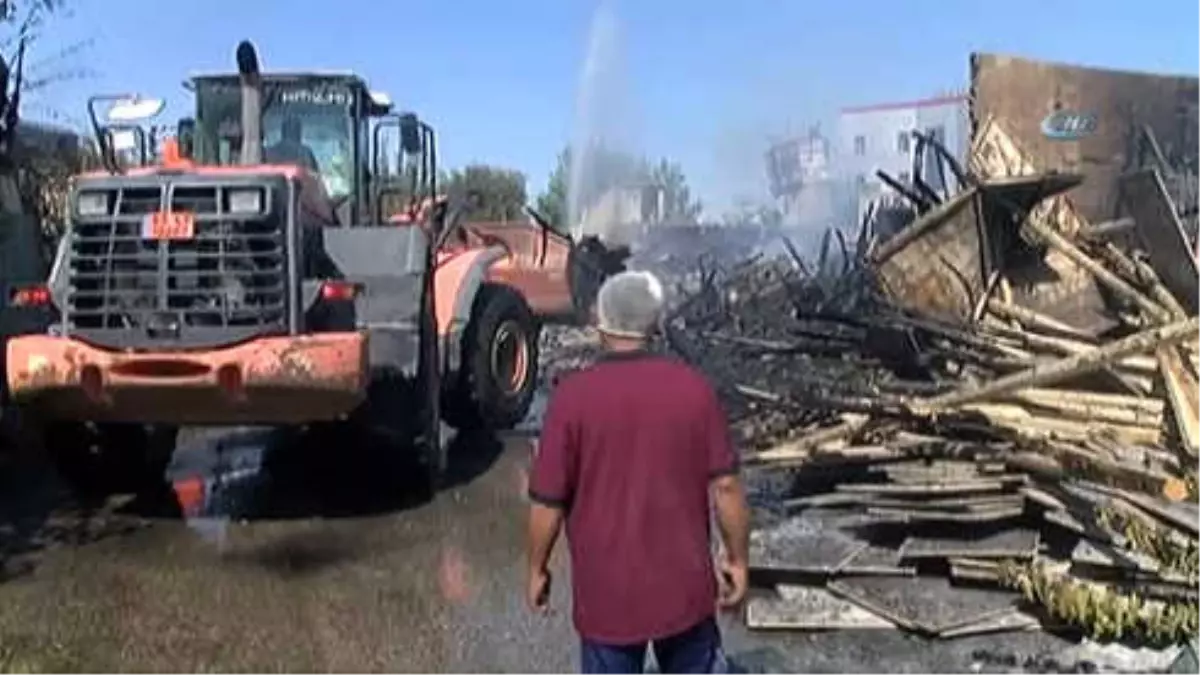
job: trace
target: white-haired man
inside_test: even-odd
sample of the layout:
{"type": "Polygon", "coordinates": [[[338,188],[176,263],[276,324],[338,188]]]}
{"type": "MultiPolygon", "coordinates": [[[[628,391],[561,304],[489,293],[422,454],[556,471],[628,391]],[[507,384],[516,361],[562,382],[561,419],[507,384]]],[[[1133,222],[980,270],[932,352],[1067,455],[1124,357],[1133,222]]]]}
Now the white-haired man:
{"type": "Polygon", "coordinates": [[[528,603],[537,611],[548,606],[550,585],[549,558],[564,522],[571,554],[574,624],[581,637],[581,665],[584,672],[641,672],[647,648],[651,644],[662,672],[720,672],[726,667],[715,617],[717,607],[739,605],[747,589],[748,510],[725,417],[713,388],[701,374],[682,362],[647,351],[648,341],[661,322],[665,295],[657,278],[646,272],[625,272],[607,279],[597,297],[596,320],[606,354],[593,366],[565,377],[556,387],[550,400],[529,485],[530,498],[528,603]],[[724,548],[721,585],[714,574],[710,538],[710,511],[714,506],[724,548]]]}

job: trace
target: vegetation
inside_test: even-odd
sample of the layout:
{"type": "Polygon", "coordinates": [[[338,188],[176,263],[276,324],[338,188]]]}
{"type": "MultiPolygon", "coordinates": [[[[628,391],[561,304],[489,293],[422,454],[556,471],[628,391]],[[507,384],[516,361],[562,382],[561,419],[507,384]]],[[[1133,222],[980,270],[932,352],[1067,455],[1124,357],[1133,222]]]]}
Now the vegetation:
{"type": "Polygon", "coordinates": [[[452,199],[470,197],[473,206],[466,216],[470,221],[504,221],[523,218],[523,209],[527,202],[526,177],[518,171],[486,165],[474,164],[450,172],[442,178],[442,191],[452,199]]]}
{"type": "MultiPolygon", "coordinates": [[[[624,153],[598,148],[594,148],[588,160],[588,175],[578,186],[581,203],[591,202],[608,190],[619,187],[641,187],[662,191],[662,211],[659,215],[662,220],[695,221],[701,214],[702,204],[691,192],[685,175],[680,165],[667,159],[661,159],[656,163],[624,153]]],[[[572,148],[567,148],[560,152],[545,189],[537,198],[536,209],[556,227],[566,227],[568,218],[568,201],[571,188],[572,148]]]]}
{"type": "Polygon", "coordinates": [[[1053,572],[1044,563],[1005,563],[1001,571],[1002,582],[1022,593],[1026,600],[1042,608],[1050,617],[1082,631],[1092,638],[1100,641],[1117,640],[1161,646],[1172,644],[1181,644],[1194,637],[1200,629],[1197,604],[1187,601],[1149,601],[1136,594],[1123,592],[1095,583],[1078,580],[1053,572]]]}
{"type": "Polygon", "coordinates": [[[68,0],[0,0],[0,164],[3,168],[1,176],[14,181],[19,204],[9,197],[3,207],[10,212],[20,211],[33,217],[40,226],[45,239],[44,256],[49,257],[65,220],[64,208],[69,177],[81,169],[85,160],[80,137],[71,132],[22,122],[17,113],[31,111],[40,119],[60,124],[72,121],[71,115],[37,104],[37,93],[60,82],[89,77],[92,72],[84,67],[75,67],[74,62],[91,44],[85,41],[66,45],[48,56],[33,56],[50,20],[69,11],[68,0]]]}

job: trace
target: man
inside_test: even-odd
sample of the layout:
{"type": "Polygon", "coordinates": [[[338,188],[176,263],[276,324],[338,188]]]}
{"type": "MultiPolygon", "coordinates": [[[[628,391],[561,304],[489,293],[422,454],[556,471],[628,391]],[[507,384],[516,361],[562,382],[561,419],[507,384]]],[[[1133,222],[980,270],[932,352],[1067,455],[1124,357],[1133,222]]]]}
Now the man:
{"type": "Polygon", "coordinates": [[[743,600],[747,587],[748,512],[726,421],[715,392],[702,375],[681,362],[647,352],[648,340],[660,324],[664,290],[651,274],[625,271],[606,280],[597,297],[597,324],[606,353],[596,365],[567,376],[554,388],[530,478],[529,567],[527,599],[532,609],[545,610],[550,592],[549,558],[564,522],[571,554],[574,622],[580,635],[583,672],[642,672],[647,645],[652,644],[662,672],[718,672],[725,667],[715,615],[717,606],[733,608],[743,600]],[[710,537],[710,507],[714,507],[724,548],[721,584],[714,575],[710,537]]]}
{"type": "Polygon", "coordinates": [[[266,162],[274,164],[292,164],[300,166],[317,173],[319,168],[312,150],[302,142],[302,127],[298,118],[290,115],[283,120],[280,141],[264,150],[264,158],[266,162]]]}

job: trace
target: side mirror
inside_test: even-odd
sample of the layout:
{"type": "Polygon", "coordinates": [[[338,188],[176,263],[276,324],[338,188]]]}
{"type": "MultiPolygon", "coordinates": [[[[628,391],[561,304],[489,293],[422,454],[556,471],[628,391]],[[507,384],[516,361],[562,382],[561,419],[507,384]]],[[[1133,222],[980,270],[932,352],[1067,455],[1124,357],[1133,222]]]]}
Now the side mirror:
{"type": "Polygon", "coordinates": [[[195,122],[194,118],[183,118],[178,121],[176,133],[180,156],[184,158],[191,158],[194,152],[195,122]]]}
{"type": "Polygon", "coordinates": [[[402,150],[407,154],[417,154],[421,152],[423,144],[422,145],[420,123],[416,115],[411,113],[405,113],[400,116],[399,124],[402,150]]]}
{"type": "Polygon", "coordinates": [[[131,123],[146,120],[154,117],[161,113],[165,106],[165,100],[134,96],[129,98],[121,99],[114,102],[106,113],[107,121],[118,123],[131,123]]]}

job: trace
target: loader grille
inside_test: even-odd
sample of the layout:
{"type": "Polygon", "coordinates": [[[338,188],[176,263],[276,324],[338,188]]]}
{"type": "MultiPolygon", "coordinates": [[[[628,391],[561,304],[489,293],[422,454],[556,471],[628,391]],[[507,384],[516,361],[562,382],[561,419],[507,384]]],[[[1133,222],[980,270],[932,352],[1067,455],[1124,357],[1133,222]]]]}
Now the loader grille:
{"type": "Polygon", "coordinates": [[[98,191],[107,195],[107,215],[94,216],[76,215],[71,229],[67,276],[69,283],[64,316],[67,330],[104,344],[123,346],[176,342],[199,344],[234,341],[283,328],[287,326],[287,217],[283,199],[275,200],[281,186],[257,185],[189,185],[165,183],[153,185],[123,186],[98,191]],[[152,239],[147,222],[155,212],[193,213],[194,229],[191,237],[166,240],[152,239]],[[229,192],[261,189],[261,211],[251,216],[229,212],[229,192]]]}

